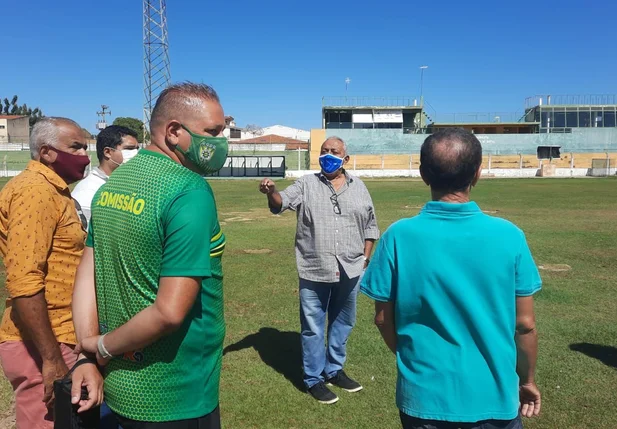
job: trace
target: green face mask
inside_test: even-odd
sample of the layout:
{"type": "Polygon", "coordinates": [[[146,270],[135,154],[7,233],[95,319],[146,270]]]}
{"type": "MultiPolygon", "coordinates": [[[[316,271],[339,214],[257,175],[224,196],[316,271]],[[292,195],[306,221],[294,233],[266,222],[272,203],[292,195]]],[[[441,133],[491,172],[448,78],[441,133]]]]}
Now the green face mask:
{"type": "Polygon", "coordinates": [[[177,145],[176,149],[181,153],[203,174],[211,174],[220,170],[223,166],[226,160],[228,152],[228,142],[226,137],[214,137],[198,135],[189,130],[186,126],[182,126],[191,136],[191,143],[187,151],[185,151],[177,145]]]}

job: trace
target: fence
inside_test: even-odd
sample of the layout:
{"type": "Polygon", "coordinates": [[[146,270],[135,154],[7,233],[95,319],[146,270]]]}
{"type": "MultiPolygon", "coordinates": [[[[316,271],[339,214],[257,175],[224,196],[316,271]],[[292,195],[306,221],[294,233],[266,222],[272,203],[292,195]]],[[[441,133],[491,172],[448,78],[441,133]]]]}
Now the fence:
{"type": "Polygon", "coordinates": [[[213,177],[285,177],[286,173],[286,160],[284,156],[232,156],[227,158],[223,168],[216,173],[208,176],[213,177]]]}
{"type": "Polygon", "coordinates": [[[285,158],[285,165],[288,170],[305,170],[309,169],[310,163],[310,155],[308,150],[304,149],[285,149],[286,144],[281,145],[275,144],[271,145],[257,144],[241,144],[243,145],[230,144],[229,157],[248,156],[277,156],[285,158]]]}
{"type": "MultiPolygon", "coordinates": [[[[299,149],[295,150],[284,150],[279,152],[261,151],[257,150],[243,151],[230,151],[228,160],[226,166],[230,167],[231,158],[263,158],[283,159],[282,164],[275,164],[280,161],[275,161],[274,173],[278,175],[278,169],[282,165],[285,170],[290,170],[299,171],[308,170],[310,165],[310,159],[308,150],[299,149]]],[[[12,177],[24,170],[31,158],[29,148],[26,143],[23,150],[21,145],[9,147],[0,144],[0,177],[12,177]]],[[[99,165],[98,164],[95,147],[89,147],[90,164],[87,169],[88,174],[92,167],[99,165]]],[[[263,159],[259,164],[264,165],[263,159]]],[[[247,161],[250,169],[250,161],[247,161]]]]}

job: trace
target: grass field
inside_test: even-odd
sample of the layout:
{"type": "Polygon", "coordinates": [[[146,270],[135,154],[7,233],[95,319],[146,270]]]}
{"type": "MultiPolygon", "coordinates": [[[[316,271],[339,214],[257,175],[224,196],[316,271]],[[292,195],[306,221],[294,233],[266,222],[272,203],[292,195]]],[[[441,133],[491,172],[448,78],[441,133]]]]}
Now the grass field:
{"type": "MultiPolygon", "coordinates": [[[[373,325],[373,303],[363,295],[359,300],[358,321],[349,342],[347,372],[364,384],[365,390],[356,394],[339,393],[341,400],[334,406],[319,405],[301,390],[301,371],[297,283],[293,248],[295,225],[294,215],[273,216],[267,211],[265,197],[257,192],[257,181],[213,181],[221,219],[228,243],[224,259],[227,332],[221,387],[221,407],[224,428],[398,428],[398,415],[394,404],[395,362],[373,325]]],[[[472,194],[483,209],[515,222],[525,230],[537,264],[568,264],[572,270],[563,272],[541,271],[545,287],[537,298],[537,313],[540,342],[538,381],[544,400],[542,417],[525,422],[527,428],[617,428],[617,188],[617,179],[520,179],[516,180],[483,180],[472,194]]],[[[366,181],[374,200],[380,226],[383,230],[398,219],[415,215],[428,198],[428,190],[421,182],[406,180],[366,181]]],[[[0,414],[8,409],[11,394],[7,384],[0,386],[0,414]]]]}

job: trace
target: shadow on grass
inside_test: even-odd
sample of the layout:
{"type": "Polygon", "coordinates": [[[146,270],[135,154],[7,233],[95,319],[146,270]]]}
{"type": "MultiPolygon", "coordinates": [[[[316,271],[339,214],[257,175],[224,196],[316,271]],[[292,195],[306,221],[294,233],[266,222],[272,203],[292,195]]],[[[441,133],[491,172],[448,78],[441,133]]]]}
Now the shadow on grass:
{"type": "Polygon", "coordinates": [[[615,347],[595,344],[587,343],[576,343],[569,346],[571,350],[579,352],[596,359],[601,361],[604,364],[613,368],[617,369],[617,348],[615,347]]]}
{"type": "Polygon", "coordinates": [[[224,350],[224,355],[228,353],[243,350],[249,348],[254,348],[258,353],[262,361],[276,371],[281,374],[295,386],[299,391],[305,392],[305,387],[303,381],[303,376],[300,335],[298,332],[294,332],[288,331],[282,332],[274,328],[262,328],[256,333],[247,336],[237,343],[227,346],[224,350]]]}

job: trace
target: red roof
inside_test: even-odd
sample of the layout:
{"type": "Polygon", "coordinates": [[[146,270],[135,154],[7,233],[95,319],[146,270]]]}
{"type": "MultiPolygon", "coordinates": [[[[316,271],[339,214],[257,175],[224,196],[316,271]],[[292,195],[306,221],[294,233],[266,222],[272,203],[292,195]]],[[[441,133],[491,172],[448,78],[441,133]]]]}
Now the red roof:
{"type": "Polygon", "coordinates": [[[10,119],[8,120],[23,118],[28,116],[22,115],[0,115],[0,119],[10,119]]]}
{"type": "Polygon", "coordinates": [[[306,141],[298,140],[277,135],[272,134],[270,135],[261,136],[254,138],[250,139],[246,139],[235,141],[232,143],[241,144],[308,144],[306,141]]]}

